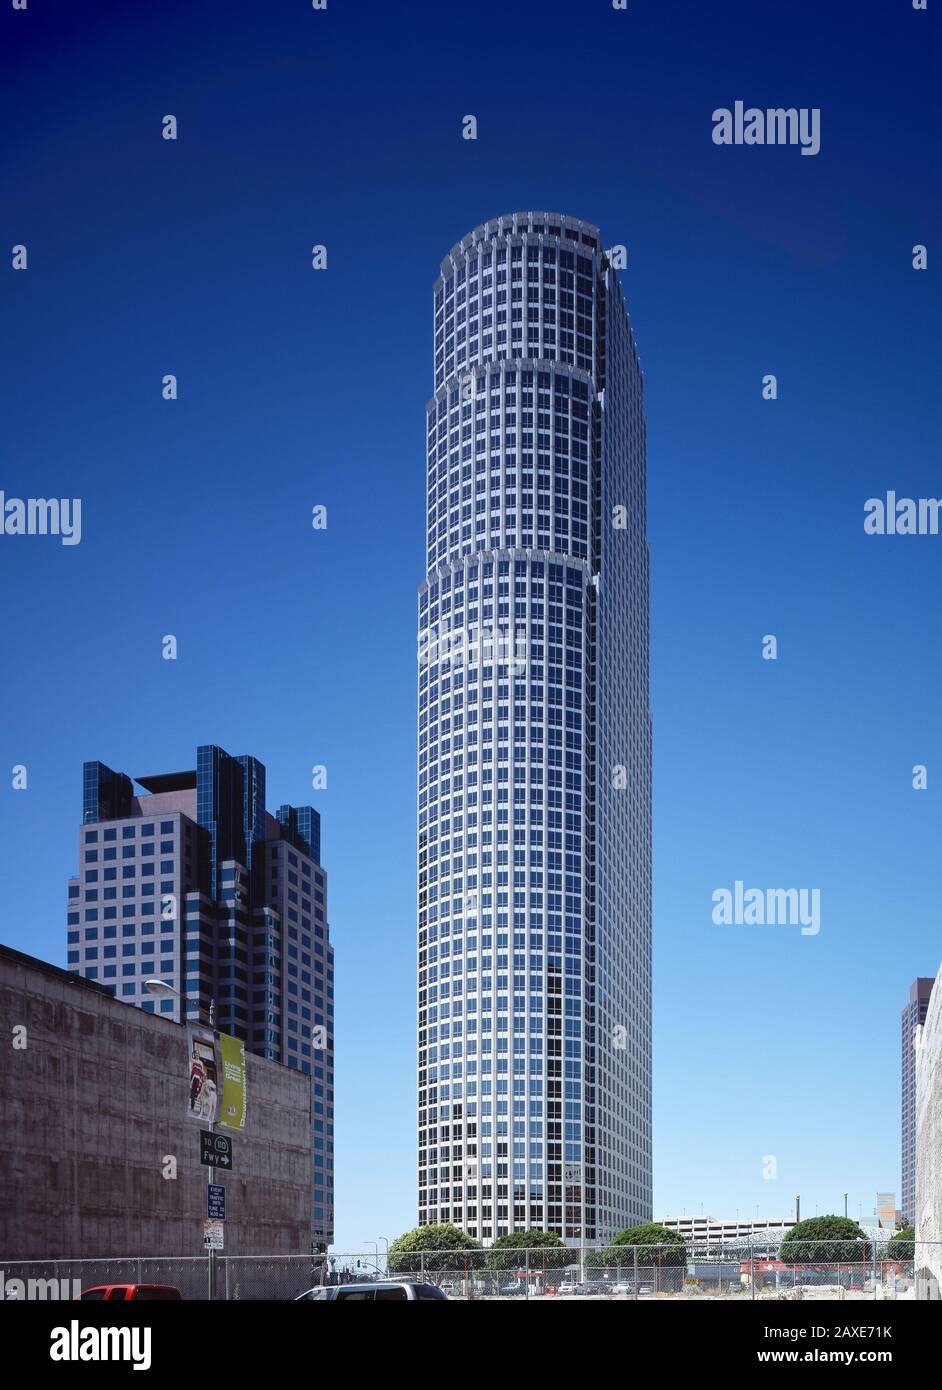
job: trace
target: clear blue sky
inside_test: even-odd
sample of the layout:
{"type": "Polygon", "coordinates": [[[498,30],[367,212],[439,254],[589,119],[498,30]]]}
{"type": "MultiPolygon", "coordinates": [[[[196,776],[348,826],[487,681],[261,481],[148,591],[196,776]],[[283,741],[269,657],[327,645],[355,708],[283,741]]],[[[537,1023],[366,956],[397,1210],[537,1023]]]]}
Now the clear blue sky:
{"type": "Polygon", "coordinates": [[[940,495],[939,442],[930,404],[938,390],[930,100],[937,18],[908,4],[804,0],[784,6],[631,0],[626,14],[605,3],[450,6],[331,0],[326,14],[303,3],[30,3],[27,13],[1,12],[0,70],[6,155],[0,187],[4,452],[0,485],[9,496],[81,496],[82,545],[0,536],[5,651],[0,742],[3,941],[63,964],[67,876],[76,869],[82,760],[96,757],[133,775],[192,766],[196,744],[211,741],[266,762],[270,804],[312,800],[320,808],[337,966],[337,1239],[342,1250],[414,1224],[414,834],[415,592],[423,570],[424,403],[432,391],[432,281],[450,246],[483,219],[527,206],[581,215],[630,249],[624,281],[646,377],[652,561],[655,752],[655,1212],[780,1215],[801,1192],[804,1211],[872,1208],[876,1189],[899,1189],[899,1014],[913,976],[935,973],[942,951],[940,912],[939,538],[865,538],[862,505],[873,494],[940,495]],[[821,152],[713,146],[711,112],[735,102],[821,107],[821,152]],[[739,878],[754,886],[820,887],[822,931],[714,926],[710,894],[739,878]],[[9,270],[9,246],[28,244],[29,272],[9,270]],[[930,244],[929,272],[910,268],[915,242],[930,244]],[[328,765],[329,789],[310,792],[311,764],[328,765]],[[778,663],[759,659],[764,633],[779,636],[778,663]],[[28,765],[29,791],[11,791],[9,768],[28,765]],[[779,375],[779,401],[761,401],[764,373],[779,375]],[[180,400],[161,400],[163,374],[179,376],[180,400]],[[312,244],[328,245],[328,271],[310,269],[312,244]],[[161,660],[163,634],[178,635],[179,661],[161,660]],[[313,504],[328,506],[327,532],[309,529],[313,504]],[[911,790],[915,762],[929,765],[929,790],[911,790]],[[466,113],[479,117],[478,142],[459,138],[466,113]],[[179,119],[177,143],[159,137],[165,113],[179,119]],[[763,1156],[772,1154],[780,1177],[763,1181],[763,1156]]]}

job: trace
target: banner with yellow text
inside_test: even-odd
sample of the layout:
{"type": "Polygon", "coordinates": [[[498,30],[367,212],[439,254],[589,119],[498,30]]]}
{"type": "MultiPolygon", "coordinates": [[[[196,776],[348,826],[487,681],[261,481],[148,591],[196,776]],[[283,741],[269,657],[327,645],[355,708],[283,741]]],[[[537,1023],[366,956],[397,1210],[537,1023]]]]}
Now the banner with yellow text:
{"type": "Polygon", "coordinates": [[[222,1101],[217,1122],[231,1129],[243,1130],[245,1126],[246,1108],[246,1070],[244,1042],[223,1032],[218,1038],[221,1055],[223,1080],[222,1101]]]}

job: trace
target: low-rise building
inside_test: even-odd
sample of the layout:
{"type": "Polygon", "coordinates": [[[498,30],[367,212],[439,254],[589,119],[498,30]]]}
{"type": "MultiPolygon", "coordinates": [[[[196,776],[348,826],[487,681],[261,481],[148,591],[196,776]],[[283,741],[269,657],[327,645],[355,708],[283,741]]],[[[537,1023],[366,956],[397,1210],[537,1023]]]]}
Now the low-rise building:
{"type": "Polygon", "coordinates": [[[657,1224],[681,1234],[689,1244],[747,1244],[751,1241],[760,1241],[767,1244],[778,1244],[796,1223],[793,1218],[755,1218],[744,1220],[718,1220],[710,1216],[697,1215],[662,1219],[657,1224]]]}
{"type": "MultiPolygon", "coordinates": [[[[3,1141],[0,1151],[0,1262],[122,1256],[202,1256],[208,1169],[200,1163],[200,1125],[187,1117],[190,1083],[186,1026],[119,1001],[102,985],[0,945],[0,1032],[6,1053],[0,1076],[3,1141]]],[[[232,1135],[233,1167],[228,1173],[216,1168],[215,1182],[226,1187],[225,1252],[237,1255],[309,1254],[312,1240],[311,1075],[246,1052],[246,1128],[232,1135]]]]}

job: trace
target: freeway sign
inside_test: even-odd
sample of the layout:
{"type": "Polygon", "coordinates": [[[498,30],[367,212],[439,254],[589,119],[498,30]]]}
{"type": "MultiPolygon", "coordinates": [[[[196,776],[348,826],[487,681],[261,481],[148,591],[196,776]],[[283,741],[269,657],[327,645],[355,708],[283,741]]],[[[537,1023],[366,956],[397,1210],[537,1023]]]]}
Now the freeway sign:
{"type": "Polygon", "coordinates": [[[206,1166],[215,1166],[231,1171],[233,1167],[232,1141],[228,1136],[213,1133],[209,1131],[200,1130],[200,1162],[206,1166]]]}

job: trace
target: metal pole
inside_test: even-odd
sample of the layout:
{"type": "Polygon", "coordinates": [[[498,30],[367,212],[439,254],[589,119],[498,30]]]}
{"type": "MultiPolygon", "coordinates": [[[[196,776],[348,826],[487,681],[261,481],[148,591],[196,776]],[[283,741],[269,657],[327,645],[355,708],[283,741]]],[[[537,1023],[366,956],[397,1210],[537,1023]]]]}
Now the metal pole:
{"type": "Polygon", "coordinates": [[[632,1246],[633,1260],[633,1283],[635,1300],[638,1300],[638,1260],[637,1245],[632,1246]]]}
{"type": "MultiPolygon", "coordinates": [[[[208,1249],[208,1297],[210,1301],[214,1301],[215,1293],[215,1279],[214,1250],[211,1244],[208,1249]]],[[[215,1166],[210,1165],[208,1169],[207,1194],[207,1213],[209,1209],[208,1199],[209,1195],[209,1187],[214,1181],[215,1166]]],[[[209,1131],[212,1136],[215,1130],[214,1120],[209,1122],[209,1131]]]]}
{"type": "Polygon", "coordinates": [[[756,1279],[755,1262],[754,1257],[752,1236],[750,1234],[749,1245],[749,1259],[750,1277],[751,1299],[754,1302],[756,1295],[756,1289],[755,1291],[756,1279]]]}
{"type": "MultiPolygon", "coordinates": [[[[215,1275],[214,1248],[210,1245],[208,1252],[208,1299],[213,1302],[215,1298],[215,1275]]],[[[215,1166],[211,1164],[208,1168],[207,1191],[207,1217],[209,1209],[209,1186],[215,1182],[215,1166]]],[[[211,1031],[215,1032],[215,1000],[211,997],[209,1007],[209,1023],[211,1031]]],[[[211,1119],[209,1125],[209,1131],[212,1136],[215,1132],[215,1121],[211,1119]]],[[[214,1039],[214,1054],[216,1049],[214,1039]]]]}

